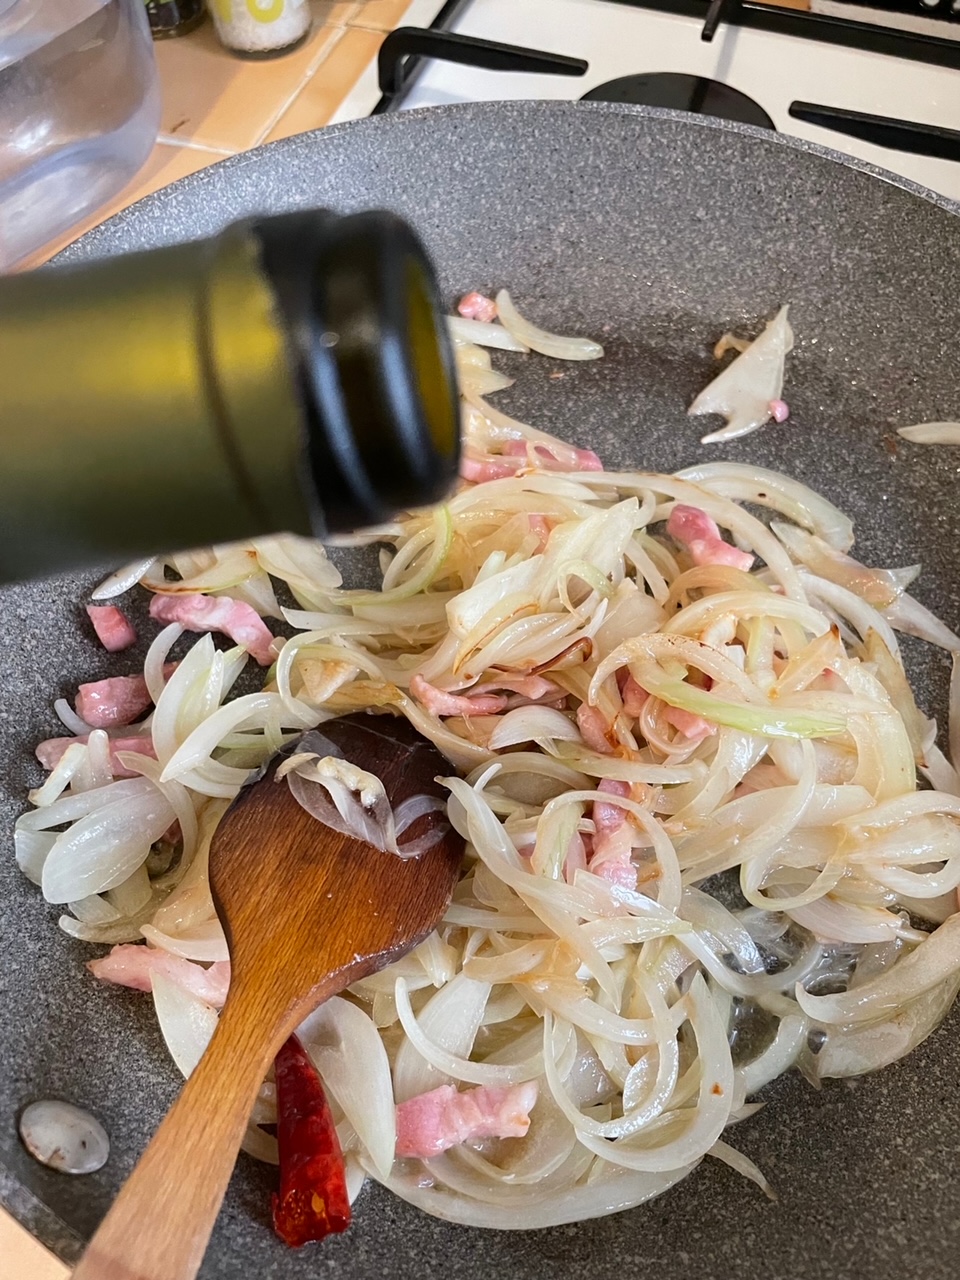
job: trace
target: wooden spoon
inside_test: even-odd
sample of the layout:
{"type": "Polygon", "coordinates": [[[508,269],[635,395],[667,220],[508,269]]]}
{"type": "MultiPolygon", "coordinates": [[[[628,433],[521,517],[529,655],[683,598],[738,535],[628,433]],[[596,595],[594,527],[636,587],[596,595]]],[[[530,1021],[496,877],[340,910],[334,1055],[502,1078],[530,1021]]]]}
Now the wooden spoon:
{"type": "MultiPolygon", "coordinates": [[[[407,861],[331,830],[298,805],[286,783],[273,780],[274,764],[262,780],[244,789],[224,816],[210,848],[210,877],[214,900],[226,934],[232,965],[229,994],[211,1043],[88,1246],[74,1273],[74,1280],[189,1280],[199,1269],[262,1079],[281,1045],[304,1017],[323,1001],[407,952],[430,934],[443,916],[456,881],[463,841],[452,829],[426,853],[407,861]]],[[[445,795],[435,778],[451,771],[441,754],[403,720],[385,716],[356,715],[323,724],[322,731],[348,759],[380,777],[393,807],[414,794],[445,795]]]]}

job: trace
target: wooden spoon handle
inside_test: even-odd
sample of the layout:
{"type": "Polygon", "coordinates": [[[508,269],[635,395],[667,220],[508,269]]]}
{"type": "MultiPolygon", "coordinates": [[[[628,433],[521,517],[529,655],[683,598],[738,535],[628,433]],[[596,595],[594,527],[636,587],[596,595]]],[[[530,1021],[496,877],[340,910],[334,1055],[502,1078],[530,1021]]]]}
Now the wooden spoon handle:
{"type": "Polygon", "coordinates": [[[84,1253],[73,1274],[73,1280],[192,1280],[198,1271],[230,1177],[260,1083],[278,1046],[242,1015],[242,1006],[228,1001],[208,1049],[146,1149],[84,1253]]]}

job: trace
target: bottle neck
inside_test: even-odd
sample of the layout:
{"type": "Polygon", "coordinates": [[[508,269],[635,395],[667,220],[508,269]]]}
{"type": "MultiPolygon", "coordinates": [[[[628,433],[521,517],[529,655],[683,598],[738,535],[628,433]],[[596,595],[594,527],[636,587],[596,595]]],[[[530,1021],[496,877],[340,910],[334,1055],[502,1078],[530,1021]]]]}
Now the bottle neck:
{"type": "Polygon", "coordinates": [[[0,291],[0,582],[49,573],[85,563],[105,564],[159,552],[280,532],[322,535],[384,522],[403,508],[439,501],[455,481],[459,457],[458,401],[451,347],[428,261],[409,229],[390,214],[335,215],[316,212],[242,221],[210,240],[4,278],[0,291]]]}

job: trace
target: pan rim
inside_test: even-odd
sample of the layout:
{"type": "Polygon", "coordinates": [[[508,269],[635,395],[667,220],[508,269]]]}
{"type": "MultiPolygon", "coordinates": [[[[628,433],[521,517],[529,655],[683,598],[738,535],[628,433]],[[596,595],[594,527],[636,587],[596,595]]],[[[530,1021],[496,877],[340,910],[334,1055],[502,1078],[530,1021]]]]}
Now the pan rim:
{"type": "Polygon", "coordinates": [[[101,239],[105,237],[107,254],[114,227],[125,224],[136,211],[163,207],[170,199],[218,179],[223,174],[257,164],[263,154],[297,153],[306,143],[317,144],[361,128],[367,133],[418,125],[425,119],[442,115],[445,119],[459,115],[526,116],[533,120],[547,116],[592,113],[617,116],[752,138],[769,146],[784,148],[807,154],[886,183],[955,216],[960,215],[960,203],[892,171],[829,146],[751,125],[682,111],[633,104],[539,99],[455,103],[363,117],[330,125],[261,144],[249,150],[231,155],[145,196],[91,228],[50,260],[53,266],[97,255],[101,239]]]}

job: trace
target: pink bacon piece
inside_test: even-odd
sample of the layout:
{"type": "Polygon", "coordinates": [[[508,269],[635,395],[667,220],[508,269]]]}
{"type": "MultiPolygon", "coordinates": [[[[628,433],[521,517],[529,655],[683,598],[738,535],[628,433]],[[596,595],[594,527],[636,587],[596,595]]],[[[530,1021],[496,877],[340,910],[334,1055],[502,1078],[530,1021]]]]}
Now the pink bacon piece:
{"type": "MultiPolygon", "coordinates": [[[[78,688],[75,704],[76,712],[84,722],[94,728],[112,728],[130,724],[152,704],[144,677],[140,675],[112,677],[98,681],[81,684],[78,688]]],[[[165,681],[176,669],[177,663],[164,664],[163,673],[165,681]]]]}
{"type": "Polygon", "coordinates": [[[648,693],[635,679],[628,671],[625,680],[621,688],[621,695],[625,713],[632,718],[638,717],[649,697],[648,693]]]}
{"type": "MultiPolygon", "coordinates": [[[[614,803],[597,800],[592,807],[592,818],[594,823],[593,852],[589,869],[595,874],[621,887],[636,889],[637,873],[632,861],[633,831],[628,823],[625,810],[614,803]]],[[[631,794],[629,784],[620,780],[604,779],[598,785],[597,790],[615,797],[626,798],[631,794]]]]}
{"type": "Polygon", "coordinates": [[[460,475],[473,484],[512,477],[529,465],[535,465],[543,470],[563,472],[603,471],[602,461],[592,450],[574,449],[572,458],[562,459],[546,445],[538,443],[530,446],[524,441],[511,440],[504,443],[500,455],[489,454],[478,456],[466,453],[461,461],[460,475]]]}
{"type": "Polygon", "coordinates": [[[512,459],[489,455],[482,457],[475,457],[466,452],[461,460],[460,473],[462,478],[472,483],[482,483],[515,476],[520,469],[522,462],[518,459],[512,459]]]}
{"type": "MultiPolygon", "coordinates": [[[[699,742],[717,733],[717,727],[700,716],[683,709],[664,704],[662,711],[664,720],[691,741],[699,742]]],[[[650,695],[629,673],[621,689],[624,710],[628,716],[635,718],[639,716],[650,695]]]]}
{"type": "Polygon", "coordinates": [[[153,973],[160,973],[212,1007],[222,1007],[226,999],[230,978],[230,961],[219,961],[206,968],[194,962],[144,944],[121,944],[113,947],[108,955],[87,963],[88,970],[99,980],[143,991],[152,991],[153,973]]]}
{"type": "Polygon", "coordinates": [[[707,721],[698,715],[683,709],[664,704],[663,713],[666,722],[676,728],[682,736],[694,743],[698,743],[717,733],[717,726],[707,721]]]}
{"type": "Polygon", "coordinates": [[[478,292],[474,291],[466,294],[461,298],[457,305],[458,314],[466,318],[488,323],[497,318],[498,310],[496,302],[492,299],[478,292]]]}
{"type": "Polygon", "coordinates": [[[516,1086],[506,1087],[482,1086],[459,1092],[451,1085],[444,1085],[396,1106],[397,1141],[396,1157],[428,1159],[468,1140],[484,1138],[523,1137],[529,1129],[531,1111],[537,1100],[538,1086],[536,1082],[527,1082],[516,1086]]]}
{"type": "MultiPolygon", "coordinates": [[[[114,738],[109,740],[109,754],[112,774],[114,778],[128,778],[139,776],[135,771],[129,769],[117,759],[117,752],[129,752],[157,759],[151,738],[142,737],[114,738]]],[[[44,740],[35,749],[36,757],[44,769],[52,772],[69,747],[77,743],[85,745],[88,741],[89,735],[44,740]]]]}
{"type": "Polygon", "coordinates": [[[276,658],[274,644],[275,638],[260,616],[249,604],[227,597],[213,597],[196,593],[178,596],[154,595],[150,605],[150,617],[166,624],[176,622],[189,630],[201,632],[220,632],[247,650],[261,666],[270,666],[276,658]]]}
{"type": "Polygon", "coordinates": [[[425,680],[421,675],[417,674],[411,680],[410,691],[430,713],[439,717],[497,715],[506,708],[508,699],[504,696],[484,694],[474,695],[459,695],[442,691],[425,680]]]}
{"type": "Polygon", "coordinates": [[[117,652],[127,649],[136,642],[137,636],[135,629],[120,609],[115,606],[87,605],[86,611],[98,638],[108,652],[117,652]]]}
{"type": "Polygon", "coordinates": [[[487,682],[476,685],[470,690],[470,696],[480,695],[503,690],[508,691],[531,702],[537,702],[547,698],[555,698],[563,696],[564,692],[559,686],[539,675],[531,675],[521,676],[504,674],[504,675],[487,682]]]}
{"type": "Polygon", "coordinates": [[[551,527],[544,516],[537,514],[530,514],[528,520],[530,530],[539,540],[537,551],[543,551],[548,543],[551,531],[551,527]]]}
{"type": "Polygon", "coordinates": [[[754,557],[722,539],[717,523],[702,509],[684,504],[677,504],[669,516],[666,527],[668,534],[686,547],[696,565],[724,565],[747,571],[753,566],[754,557]]]}
{"type": "Polygon", "coordinates": [[[601,754],[612,754],[613,747],[608,737],[608,726],[603,716],[597,708],[590,706],[586,703],[581,703],[576,712],[577,724],[585,743],[593,750],[601,754]]]}

